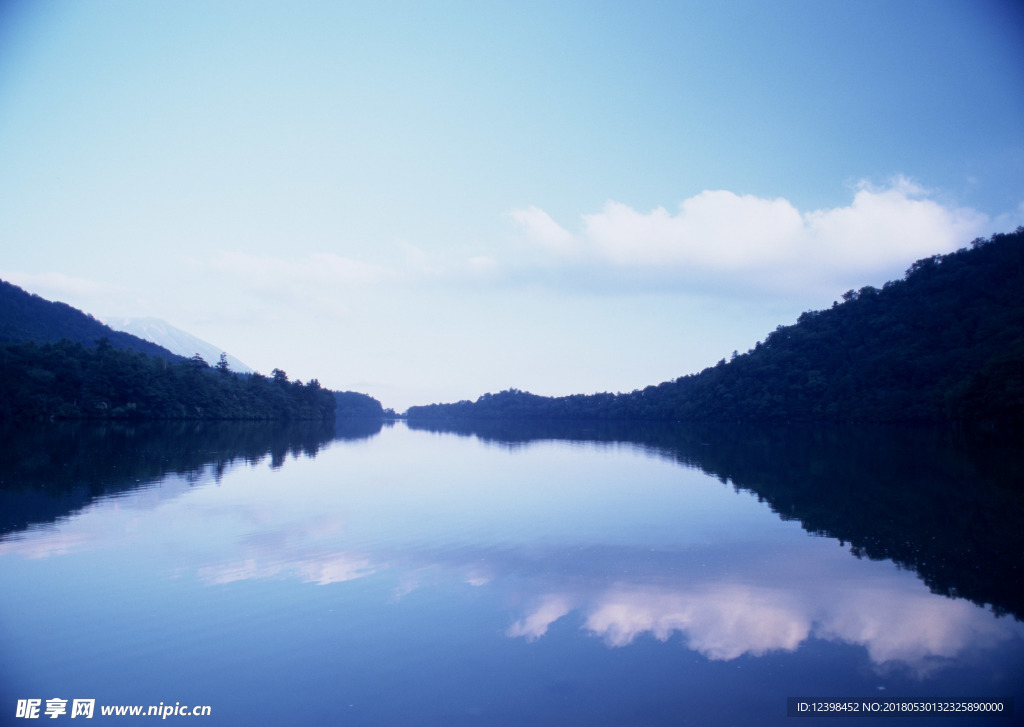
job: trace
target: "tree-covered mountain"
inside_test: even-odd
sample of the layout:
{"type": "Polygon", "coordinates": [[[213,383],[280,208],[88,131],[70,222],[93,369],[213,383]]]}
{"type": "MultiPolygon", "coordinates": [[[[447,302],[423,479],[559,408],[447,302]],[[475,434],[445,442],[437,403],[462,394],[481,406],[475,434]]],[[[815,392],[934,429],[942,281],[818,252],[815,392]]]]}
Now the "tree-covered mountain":
{"type": "Polygon", "coordinates": [[[334,392],[336,407],[336,415],[340,418],[383,419],[385,414],[381,403],[371,396],[356,392],[348,391],[344,392],[334,392]]]}
{"type": "Polygon", "coordinates": [[[114,330],[91,316],[65,303],[50,301],[22,289],[8,282],[0,280],[0,343],[21,343],[30,341],[38,343],[55,343],[64,339],[92,347],[105,338],[112,347],[172,360],[179,358],[169,350],[125,332],[114,330]]]}
{"type": "Polygon", "coordinates": [[[1024,226],[1011,233],[976,240],[958,252],[921,259],[910,267],[902,280],[888,282],[880,289],[869,286],[847,293],[828,310],[804,312],[795,324],[777,328],[751,350],[697,373],[628,393],[542,397],[513,389],[458,403],[411,407],[407,413],[409,420],[530,418],[693,421],[989,421],[1024,424],[1024,226]]]}
{"type": "Polygon", "coordinates": [[[351,392],[337,394],[321,387],[318,381],[289,381],[286,372],[276,368],[271,376],[232,373],[225,353],[213,367],[198,354],[183,358],[148,341],[111,329],[85,313],[63,303],[47,301],[0,280],[0,420],[90,419],[283,420],[334,419],[337,400],[342,407],[341,418],[383,418],[381,403],[368,396],[351,392]]]}
{"type": "Polygon", "coordinates": [[[54,343],[0,344],[0,420],[81,419],[214,419],[290,420],[334,418],[335,396],[315,379],[306,384],[289,380],[285,372],[276,368],[271,376],[234,374],[223,359],[213,368],[199,356],[172,361],[115,348],[103,340],[93,349],[80,343],[64,340],[54,343]]]}

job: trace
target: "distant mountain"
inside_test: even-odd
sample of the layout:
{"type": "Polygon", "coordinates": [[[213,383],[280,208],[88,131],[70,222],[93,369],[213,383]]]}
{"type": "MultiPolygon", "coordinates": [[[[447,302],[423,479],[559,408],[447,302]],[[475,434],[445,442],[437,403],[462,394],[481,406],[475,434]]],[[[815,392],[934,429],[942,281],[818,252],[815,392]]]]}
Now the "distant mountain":
{"type": "Polygon", "coordinates": [[[902,280],[890,281],[880,289],[869,286],[845,294],[828,310],[804,312],[795,325],[779,326],[751,350],[697,373],[628,393],[541,397],[514,389],[458,403],[412,407],[407,411],[408,421],[466,419],[578,419],[742,422],[746,421],[980,421],[1024,424],[1024,226],[1011,233],[978,240],[953,253],[921,259],[911,266],[902,280]]]}
{"type": "Polygon", "coordinates": [[[49,301],[5,281],[0,281],[0,343],[54,343],[64,339],[80,343],[88,347],[94,347],[102,339],[107,339],[112,347],[172,360],[179,358],[173,352],[152,342],[122,331],[114,330],[91,316],[65,303],[49,301]]]}
{"type": "MultiPolygon", "coordinates": [[[[150,317],[143,318],[110,318],[106,320],[107,325],[116,330],[125,332],[158,345],[178,355],[189,358],[198,353],[210,364],[216,364],[223,350],[167,323],[161,319],[150,317]]],[[[231,370],[240,373],[253,373],[252,369],[231,354],[226,354],[226,358],[231,370]]]]}

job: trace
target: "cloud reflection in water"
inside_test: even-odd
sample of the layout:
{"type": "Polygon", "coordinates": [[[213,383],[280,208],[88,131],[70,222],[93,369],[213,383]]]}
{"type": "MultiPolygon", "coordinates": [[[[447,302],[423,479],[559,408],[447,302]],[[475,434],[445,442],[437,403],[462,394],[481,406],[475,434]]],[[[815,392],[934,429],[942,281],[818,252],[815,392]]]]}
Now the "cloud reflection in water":
{"type": "MultiPolygon", "coordinates": [[[[811,537],[760,509],[736,526],[734,512],[752,501],[696,474],[683,495],[674,481],[660,491],[646,481],[647,497],[624,500],[614,484],[587,500],[594,491],[593,481],[580,477],[580,488],[546,501],[550,487],[514,491],[515,500],[537,505],[506,519],[473,479],[448,491],[392,484],[409,481],[394,475],[386,487],[340,488],[333,482],[305,491],[282,488],[272,474],[239,470],[225,474],[218,489],[186,485],[171,476],[159,487],[94,502],[71,518],[0,541],[0,555],[35,559],[92,553],[120,566],[125,551],[140,555],[149,569],[162,567],[176,578],[192,572],[200,582],[212,587],[259,579],[295,580],[324,587],[378,575],[394,580],[396,600],[417,589],[463,584],[490,589],[508,604],[531,604],[504,629],[507,637],[532,641],[546,637],[554,624],[576,612],[583,631],[613,647],[625,647],[646,636],[665,641],[677,635],[687,647],[713,661],[794,651],[814,639],[862,646],[875,666],[903,665],[922,677],[973,649],[987,649],[1024,636],[1022,624],[969,603],[933,595],[916,576],[889,563],[857,559],[831,539],[811,537]],[[678,496],[692,506],[695,492],[706,498],[688,533],[669,527],[681,517],[678,496]],[[539,513],[550,517],[522,535],[512,526],[539,513]],[[579,520],[582,506],[590,507],[587,528],[566,527],[570,513],[579,520]],[[658,549],[652,549],[648,527],[651,521],[661,524],[658,549]],[[636,537],[608,540],[608,533],[622,533],[626,525],[636,537]],[[721,509],[731,518],[725,526],[714,519],[721,509]]],[[[614,453],[573,452],[605,469],[614,453]]],[[[514,496],[501,488],[489,498],[514,496]]],[[[368,460],[376,473],[380,459],[368,460]]]]}
{"type": "Polygon", "coordinates": [[[773,586],[721,581],[667,587],[640,584],[618,585],[582,598],[553,592],[540,596],[538,605],[506,631],[509,636],[534,640],[544,635],[554,622],[578,608],[583,614],[583,629],[613,647],[625,647],[646,634],[665,642],[678,632],[687,647],[712,660],[730,660],[745,656],[762,656],[773,651],[793,652],[811,638],[863,646],[875,666],[904,665],[922,677],[940,667],[942,660],[954,658],[969,650],[993,647],[1006,640],[1024,637],[1024,625],[1009,619],[997,619],[991,613],[968,602],[933,596],[918,581],[896,577],[881,577],[863,581],[839,579],[828,588],[802,588],[796,584],[773,586]]]}

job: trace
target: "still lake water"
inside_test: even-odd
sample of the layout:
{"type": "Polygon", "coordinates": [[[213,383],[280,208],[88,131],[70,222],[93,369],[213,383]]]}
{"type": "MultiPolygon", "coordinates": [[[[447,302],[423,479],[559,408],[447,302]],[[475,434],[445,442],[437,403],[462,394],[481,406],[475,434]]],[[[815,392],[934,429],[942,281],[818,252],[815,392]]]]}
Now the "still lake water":
{"type": "MultiPolygon", "coordinates": [[[[103,705],[209,705],[209,717],[167,719],[211,725],[737,725],[836,723],[832,719],[787,717],[787,700],[880,702],[1016,699],[1016,716],[913,719],[909,724],[1018,724],[1024,707],[1024,485],[1020,441],[937,430],[822,427],[493,426],[465,431],[431,431],[401,424],[334,427],[218,424],[62,425],[8,429],[0,466],[0,724],[32,724],[17,717],[19,700],[39,699],[41,720],[51,698],[67,699],[67,721],[75,699],[95,699],[94,724],[152,723],[152,717],[102,717],[103,705]]],[[[853,724],[907,724],[906,720],[869,717],[853,724]]]]}

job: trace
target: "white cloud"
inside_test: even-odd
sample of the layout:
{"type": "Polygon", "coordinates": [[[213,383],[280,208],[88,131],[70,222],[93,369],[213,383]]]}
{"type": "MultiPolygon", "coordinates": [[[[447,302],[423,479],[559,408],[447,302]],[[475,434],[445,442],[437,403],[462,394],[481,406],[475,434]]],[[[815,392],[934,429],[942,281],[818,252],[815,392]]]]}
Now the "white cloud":
{"type": "Polygon", "coordinates": [[[599,213],[582,215],[580,232],[573,234],[536,206],[511,213],[525,241],[545,256],[546,264],[565,267],[582,265],[631,277],[646,275],[652,280],[725,287],[747,287],[778,292],[790,292],[818,286],[833,289],[836,284],[862,285],[881,281],[873,276],[900,274],[908,264],[922,257],[955,250],[976,237],[999,231],[982,212],[940,204],[932,194],[901,176],[882,189],[861,183],[848,206],[802,212],[784,198],[768,199],[721,190],[704,192],[683,201],[675,213],[660,207],[645,213],[610,200],[599,213]]]}
{"type": "Polygon", "coordinates": [[[973,210],[946,207],[929,198],[927,192],[904,178],[899,178],[889,188],[877,189],[862,184],[850,206],[812,212],[804,215],[805,233],[818,258],[828,267],[875,268],[957,249],[984,232],[988,221],[986,216],[973,210]]]}
{"type": "Polygon", "coordinates": [[[652,266],[696,266],[713,269],[747,268],[785,255],[799,237],[802,225],[800,213],[784,199],[766,200],[747,195],[740,196],[728,191],[706,191],[681,203],[679,211],[675,216],[660,207],[649,213],[640,213],[625,205],[608,201],[601,213],[583,216],[584,236],[589,246],[601,257],[617,265],[652,266]]]}
{"type": "Polygon", "coordinates": [[[509,215],[530,241],[546,248],[551,251],[562,254],[569,254],[575,252],[577,248],[577,241],[571,233],[560,226],[545,212],[536,206],[531,206],[525,209],[511,211],[509,215]]]}

